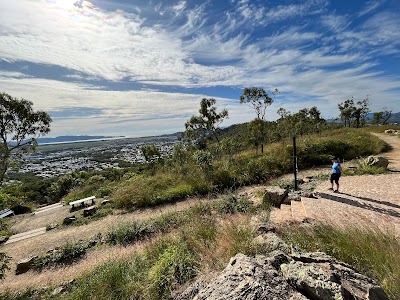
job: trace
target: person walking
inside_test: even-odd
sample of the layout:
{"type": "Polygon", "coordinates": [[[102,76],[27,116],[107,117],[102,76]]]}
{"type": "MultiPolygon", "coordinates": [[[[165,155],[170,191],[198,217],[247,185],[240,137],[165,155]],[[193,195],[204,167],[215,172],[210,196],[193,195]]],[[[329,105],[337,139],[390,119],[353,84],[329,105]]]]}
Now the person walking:
{"type": "Polygon", "coordinates": [[[331,159],[332,163],[332,173],[330,178],[331,186],[330,190],[332,190],[336,193],[339,193],[339,179],[341,175],[342,171],[342,169],[339,158],[335,157],[331,159]],[[336,185],[336,190],[334,190],[334,182],[336,185]]]}

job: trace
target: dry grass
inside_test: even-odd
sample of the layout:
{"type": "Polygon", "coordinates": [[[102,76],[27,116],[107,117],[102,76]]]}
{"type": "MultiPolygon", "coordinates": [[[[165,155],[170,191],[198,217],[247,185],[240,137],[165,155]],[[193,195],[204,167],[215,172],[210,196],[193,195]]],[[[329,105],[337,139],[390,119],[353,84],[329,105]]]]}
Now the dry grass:
{"type": "Polygon", "coordinates": [[[0,290],[3,291],[8,289],[14,291],[24,290],[30,287],[34,287],[53,286],[77,277],[103,263],[115,259],[123,259],[128,258],[156,241],[160,237],[155,237],[153,238],[127,247],[121,246],[105,246],[87,253],[86,258],[72,265],[48,269],[38,272],[31,271],[17,276],[14,274],[14,270],[8,274],[6,278],[0,285],[0,290]]]}
{"type": "Polygon", "coordinates": [[[50,224],[54,223],[58,223],[70,214],[69,211],[70,206],[65,206],[57,208],[35,215],[29,214],[17,216],[13,219],[13,224],[11,227],[11,229],[14,234],[28,231],[43,227],[45,227],[50,224]]]}
{"type": "Polygon", "coordinates": [[[47,232],[46,234],[11,244],[4,245],[1,250],[12,257],[15,262],[33,255],[39,255],[51,249],[68,242],[73,242],[82,239],[87,239],[99,233],[105,233],[109,228],[121,223],[132,221],[142,220],[155,217],[165,213],[185,210],[197,204],[217,200],[220,198],[193,198],[178,203],[161,206],[157,208],[148,208],[129,213],[117,215],[110,215],[100,220],[94,221],[86,225],[66,227],[47,232]]]}

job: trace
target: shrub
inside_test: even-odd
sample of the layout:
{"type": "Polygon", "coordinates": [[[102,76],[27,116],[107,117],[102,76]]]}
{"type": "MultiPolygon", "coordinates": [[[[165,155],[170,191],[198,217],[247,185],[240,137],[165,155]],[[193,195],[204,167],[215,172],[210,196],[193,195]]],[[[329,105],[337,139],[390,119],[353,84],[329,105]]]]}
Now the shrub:
{"type": "Polygon", "coordinates": [[[164,214],[156,218],[145,221],[135,221],[133,222],[120,224],[115,227],[111,228],[106,235],[106,239],[108,243],[112,244],[116,244],[127,245],[143,239],[149,237],[157,232],[164,232],[174,227],[178,226],[189,220],[184,213],[170,213],[168,214],[164,214]]]}
{"type": "Polygon", "coordinates": [[[41,257],[38,257],[34,262],[34,268],[40,270],[46,267],[65,264],[68,264],[84,256],[89,248],[91,247],[90,243],[81,241],[76,243],[68,243],[64,245],[59,249],[57,249],[41,257]]]}
{"type": "Polygon", "coordinates": [[[12,258],[2,252],[0,252],[0,281],[4,279],[6,275],[6,272],[11,269],[10,268],[9,264],[11,259],[12,258]]]}
{"type": "Polygon", "coordinates": [[[114,192],[112,196],[116,203],[117,207],[130,208],[152,206],[164,203],[168,203],[174,201],[185,198],[190,195],[203,194],[211,190],[211,189],[207,184],[204,175],[196,173],[183,176],[171,173],[161,172],[151,176],[145,176],[143,175],[135,176],[128,180],[121,183],[114,192]]]}
{"type": "Polygon", "coordinates": [[[161,255],[156,262],[150,269],[148,275],[148,279],[150,283],[150,294],[153,299],[165,299],[170,297],[174,284],[182,284],[186,282],[196,274],[195,267],[195,256],[188,248],[186,244],[178,241],[169,246],[161,255]]]}
{"type": "Polygon", "coordinates": [[[247,213],[254,212],[255,208],[252,201],[251,202],[248,198],[242,197],[238,197],[232,194],[231,194],[227,196],[223,199],[223,200],[216,203],[216,208],[219,213],[229,214],[240,213],[247,213]]]}

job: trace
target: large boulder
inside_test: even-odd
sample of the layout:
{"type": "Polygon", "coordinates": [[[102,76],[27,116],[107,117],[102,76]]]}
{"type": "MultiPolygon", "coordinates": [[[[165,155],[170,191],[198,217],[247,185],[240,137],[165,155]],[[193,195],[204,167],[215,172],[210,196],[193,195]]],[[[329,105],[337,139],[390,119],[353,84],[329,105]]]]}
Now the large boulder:
{"type": "Polygon", "coordinates": [[[265,189],[265,193],[263,197],[263,201],[272,204],[273,206],[280,207],[280,205],[286,201],[288,196],[288,192],[286,190],[276,186],[270,186],[272,187],[268,187],[265,189]]]}
{"type": "Polygon", "coordinates": [[[221,299],[240,300],[238,299],[283,300],[308,299],[317,300],[385,300],[389,299],[381,287],[371,279],[359,273],[349,265],[321,252],[303,252],[298,249],[289,247],[285,242],[273,233],[269,232],[265,234],[261,234],[254,239],[253,243],[264,247],[261,252],[269,254],[254,257],[250,257],[240,254],[232,258],[223,272],[217,277],[206,282],[197,280],[182,293],[174,298],[180,300],[221,299]]]}
{"type": "Polygon", "coordinates": [[[280,267],[282,275],[287,280],[310,299],[332,300],[336,299],[379,300],[389,300],[382,288],[377,285],[374,281],[367,277],[360,274],[348,265],[337,260],[323,253],[311,253],[303,256],[291,257],[295,259],[288,263],[284,263],[280,267]]]}
{"type": "Polygon", "coordinates": [[[76,219],[76,216],[72,215],[73,216],[69,216],[65,218],[64,217],[63,224],[64,225],[69,225],[73,223],[76,219]]]}
{"type": "Polygon", "coordinates": [[[18,262],[16,268],[15,274],[17,275],[25,273],[30,270],[33,266],[35,262],[35,260],[39,257],[37,256],[33,256],[18,262]]]}
{"type": "Polygon", "coordinates": [[[387,169],[389,162],[386,158],[378,156],[369,156],[365,161],[366,164],[370,166],[381,167],[387,169]]]}
{"type": "MultiPolygon", "coordinates": [[[[220,300],[225,299],[229,300],[254,299],[279,299],[306,300],[307,298],[290,286],[285,279],[280,276],[278,272],[273,266],[259,261],[255,258],[249,257],[242,254],[238,254],[231,259],[228,265],[225,269],[219,276],[205,287],[200,286],[197,290],[197,294],[193,296],[193,289],[190,289],[189,297],[185,299],[195,299],[195,300],[208,299],[220,300]]],[[[181,297],[177,297],[176,299],[184,300],[185,298],[181,297]]],[[[183,294],[189,295],[184,292],[183,294]]]]}
{"type": "Polygon", "coordinates": [[[0,236],[0,244],[2,244],[8,241],[9,237],[7,236],[0,236]]]}

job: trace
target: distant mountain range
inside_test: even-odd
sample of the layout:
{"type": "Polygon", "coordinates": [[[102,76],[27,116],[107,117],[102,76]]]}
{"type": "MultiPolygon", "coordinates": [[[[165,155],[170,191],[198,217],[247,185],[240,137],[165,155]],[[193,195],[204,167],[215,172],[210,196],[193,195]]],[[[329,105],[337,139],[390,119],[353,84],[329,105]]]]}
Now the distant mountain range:
{"type": "MultiPolygon", "coordinates": [[[[400,112],[396,112],[398,113],[392,113],[392,115],[388,122],[389,123],[400,123],[400,112]]],[[[366,115],[366,120],[368,123],[372,121],[373,117],[373,113],[370,113],[366,115]]],[[[340,119],[338,118],[336,119],[332,118],[325,121],[330,122],[332,122],[337,121],[335,122],[340,122],[340,119]]]]}

